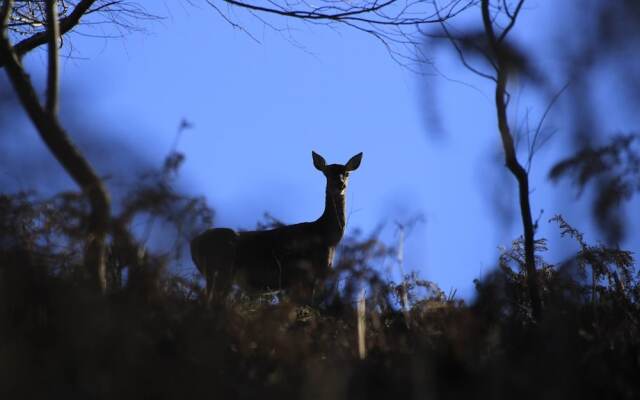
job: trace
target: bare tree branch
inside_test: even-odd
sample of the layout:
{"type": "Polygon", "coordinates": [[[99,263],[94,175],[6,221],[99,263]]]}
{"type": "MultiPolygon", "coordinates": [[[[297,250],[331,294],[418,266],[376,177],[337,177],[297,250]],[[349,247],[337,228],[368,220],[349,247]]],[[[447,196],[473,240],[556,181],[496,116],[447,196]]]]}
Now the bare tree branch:
{"type": "MultiPolygon", "coordinates": [[[[382,43],[393,60],[402,65],[408,67],[428,60],[421,46],[421,27],[427,24],[444,22],[477,4],[478,0],[448,0],[442,8],[435,7],[435,0],[318,0],[317,4],[304,0],[267,0],[262,2],[253,0],[205,0],[224,20],[235,28],[241,30],[253,39],[258,40],[245,25],[236,21],[232,11],[243,9],[255,17],[266,26],[278,32],[291,29],[287,26],[282,28],[268,19],[269,15],[275,18],[282,17],[314,24],[320,24],[333,28],[337,25],[349,27],[372,36],[382,43]],[[227,5],[226,9],[220,5],[227,5]]],[[[107,17],[102,21],[82,21],[82,25],[110,24],[116,28],[138,29],[128,21],[133,16],[144,19],[153,18],[141,6],[122,0],[57,0],[60,14],[59,23],[59,39],[79,25],[82,17],[96,12],[107,17]]],[[[13,46],[19,59],[30,51],[47,42],[47,32],[39,29],[45,24],[43,0],[25,0],[13,9],[13,15],[9,19],[9,29],[22,36],[30,35],[13,46]]],[[[5,61],[0,58],[0,67],[4,66],[5,61]]]]}
{"type": "MultiPolygon", "coordinates": [[[[460,60],[465,67],[472,72],[481,77],[492,81],[496,83],[496,78],[493,76],[483,72],[476,68],[471,65],[467,60],[462,50],[458,44],[456,40],[452,35],[446,26],[446,22],[442,22],[441,26],[447,38],[456,51],[460,60]]],[[[495,66],[492,61],[488,56],[487,58],[490,63],[495,66]]]]}
{"type": "Polygon", "coordinates": [[[246,3],[235,0],[223,0],[227,3],[256,11],[277,14],[283,16],[305,19],[338,20],[359,20],[363,22],[378,23],[384,24],[389,22],[381,20],[372,19],[364,17],[362,18],[355,17],[359,15],[371,13],[373,14],[377,11],[396,2],[398,0],[389,0],[380,4],[375,3],[371,6],[367,6],[353,10],[333,13],[324,13],[325,7],[316,8],[308,11],[302,10],[288,10],[281,7],[273,8],[258,6],[250,3],[246,3]]]}
{"type": "Polygon", "coordinates": [[[524,0],[519,0],[519,1],[512,15],[508,9],[508,7],[505,2],[505,11],[510,20],[507,26],[506,26],[498,39],[498,42],[502,42],[509,32],[514,26],[519,13],[524,3],[524,0]]]}
{"type": "MultiPolygon", "coordinates": [[[[319,0],[319,4],[311,4],[303,0],[294,2],[286,0],[267,0],[265,5],[243,0],[216,0],[240,9],[245,9],[253,16],[260,14],[297,19],[305,22],[330,26],[339,24],[370,35],[381,42],[393,60],[405,67],[428,61],[421,46],[422,42],[421,27],[426,24],[441,23],[461,13],[476,4],[478,0],[450,0],[440,9],[433,0],[386,0],[381,2],[377,0],[319,0]]],[[[262,18],[257,18],[266,25],[280,32],[274,23],[268,23],[262,18]]],[[[220,12],[220,8],[216,5],[215,0],[206,0],[209,5],[220,12]]],[[[235,27],[239,25],[226,14],[225,19],[235,27]]]]}
{"type": "MultiPolygon", "coordinates": [[[[77,32],[76,28],[80,25],[91,26],[107,24],[118,30],[141,30],[141,28],[131,20],[155,20],[160,18],[147,12],[139,3],[123,0],[56,0],[58,14],[59,38],[60,42],[68,32],[77,32]],[[85,17],[98,13],[102,19],[89,19],[85,17]]],[[[47,14],[46,0],[23,0],[15,4],[8,16],[8,32],[16,34],[12,38],[25,38],[16,43],[13,47],[19,59],[29,52],[48,42],[48,34],[46,28],[49,24],[47,14]]],[[[4,66],[4,60],[0,59],[0,68],[4,66]]]]}
{"type": "MultiPolygon", "coordinates": [[[[527,172],[529,172],[532,164],[532,160],[537,150],[536,146],[540,137],[544,123],[549,113],[559,98],[569,86],[570,82],[567,82],[551,99],[541,117],[534,133],[534,137],[530,144],[528,151],[527,172]]],[[[545,137],[540,144],[541,145],[549,139],[549,137],[545,137]]]]}
{"type": "MultiPolygon", "coordinates": [[[[78,25],[82,16],[85,15],[96,0],[81,0],[69,15],[63,18],[59,22],[59,27],[60,35],[64,35],[78,25]]],[[[20,58],[26,53],[47,42],[48,38],[48,35],[46,31],[41,31],[19,42],[14,46],[13,46],[15,54],[20,58]]],[[[5,60],[0,59],[0,67],[4,66],[5,60]]]]}

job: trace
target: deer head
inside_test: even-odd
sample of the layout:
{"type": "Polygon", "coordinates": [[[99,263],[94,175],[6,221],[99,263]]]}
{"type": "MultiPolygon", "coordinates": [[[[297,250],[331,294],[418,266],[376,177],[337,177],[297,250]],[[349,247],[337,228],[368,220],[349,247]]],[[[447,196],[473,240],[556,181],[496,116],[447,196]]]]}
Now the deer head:
{"type": "Polygon", "coordinates": [[[316,169],[324,173],[327,180],[327,194],[344,196],[345,195],[348,182],[349,173],[357,169],[361,163],[363,152],[359,153],[351,158],[345,165],[335,164],[326,165],[325,159],[320,155],[312,151],[313,163],[316,169]]]}

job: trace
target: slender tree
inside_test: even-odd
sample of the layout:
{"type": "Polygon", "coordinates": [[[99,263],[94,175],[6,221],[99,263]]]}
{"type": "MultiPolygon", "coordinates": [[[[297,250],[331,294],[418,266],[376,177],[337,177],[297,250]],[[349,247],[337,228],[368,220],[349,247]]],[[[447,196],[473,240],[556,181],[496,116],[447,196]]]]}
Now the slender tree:
{"type": "Polygon", "coordinates": [[[533,317],[537,320],[541,317],[541,302],[537,279],[534,248],[535,244],[534,236],[535,232],[531,211],[529,192],[529,179],[527,171],[518,160],[514,144],[513,136],[507,119],[507,85],[510,66],[509,52],[504,51],[503,42],[514,25],[525,0],[519,0],[513,12],[509,12],[508,6],[505,8],[509,21],[501,33],[496,33],[494,29],[494,21],[490,13],[489,6],[490,0],[482,0],[481,5],[482,18],[484,30],[494,60],[492,64],[495,72],[495,101],[499,131],[505,157],[506,166],[515,178],[518,184],[520,210],[524,236],[525,266],[527,274],[527,281],[533,317]]]}
{"type": "MultiPolygon", "coordinates": [[[[495,0],[500,4],[492,5],[490,0],[480,0],[482,28],[480,32],[473,32],[457,36],[451,33],[444,22],[441,25],[445,38],[449,41],[457,53],[464,67],[473,73],[494,83],[495,89],[494,97],[498,129],[505,159],[505,165],[516,180],[518,185],[519,205],[523,231],[524,253],[524,265],[527,277],[528,294],[533,317],[537,320],[541,317],[542,307],[535,262],[535,229],[531,211],[528,171],[519,160],[514,142],[514,136],[508,121],[508,81],[511,72],[527,68],[520,56],[505,40],[515,25],[524,4],[524,0],[519,0],[510,6],[506,0],[495,0]],[[468,56],[468,52],[479,54],[485,59],[491,70],[487,72],[472,64],[468,56]],[[506,18],[506,23],[498,23],[499,17],[506,18]]],[[[535,149],[530,147],[529,164],[535,149]]],[[[443,37],[439,35],[431,35],[438,39],[443,37]]]]}
{"type": "Polygon", "coordinates": [[[503,147],[506,166],[518,182],[519,202],[523,231],[525,259],[525,268],[527,275],[527,282],[533,317],[537,320],[540,318],[542,310],[535,263],[535,233],[531,210],[529,191],[529,179],[527,171],[518,160],[514,144],[513,136],[507,119],[507,86],[511,60],[509,54],[503,46],[505,38],[513,27],[525,0],[519,0],[512,14],[506,6],[505,11],[509,19],[508,25],[498,34],[494,28],[494,20],[491,16],[489,6],[490,0],[482,0],[481,9],[484,31],[493,59],[492,65],[495,72],[495,101],[499,133],[503,147]]]}
{"type": "Polygon", "coordinates": [[[45,104],[42,104],[30,79],[24,69],[19,56],[10,41],[7,32],[13,0],[5,0],[0,11],[0,59],[5,67],[10,81],[21,103],[45,144],[65,170],[82,190],[90,204],[90,213],[87,228],[87,237],[85,257],[85,264],[94,277],[93,281],[102,292],[106,289],[105,240],[110,221],[110,202],[108,193],[103,183],[90,164],[74,144],[60,123],[57,116],[58,104],[58,45],[60,28],[57,16],[57,4],[55,0],[47,0],[46,4],[47,26],[45,38],[48,48],[47,90],[45,104]]]}

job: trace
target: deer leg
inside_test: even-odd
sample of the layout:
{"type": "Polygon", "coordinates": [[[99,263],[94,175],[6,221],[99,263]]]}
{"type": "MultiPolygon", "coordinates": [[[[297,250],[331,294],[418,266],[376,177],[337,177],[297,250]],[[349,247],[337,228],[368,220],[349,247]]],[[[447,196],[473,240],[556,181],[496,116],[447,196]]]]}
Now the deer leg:
{"type": "Polygon", "coordinates": [[[235,265],[235,248],[228,248],[227,251],[221,252],[216,256],[216,264],[217,268],[213,277],[211,285],[211,295],[210,299],[220,302],[224,302],[226,299],[231,289],[235,274],[234,263],[235,265]]]}
{"type": "Polygon", "coordinates": [[[215,289],[217,300],[224,301],[227,297],[229,293],[233,279],[233,268],[232,264],[225,264],[218,271],[216,278],[215,285],[215,289]]]}
{"type": "Polygon", "coordinates": [[[233,278],[233,269],[235,261],[237,238],[237,234],[232,230],[223,228],[209,230],[191,242],[192,257],[199,270],[205,277],[206,283],[205,301],[209,304],[217,300],[222,302],[227,294],[233,278]]]}
{"type": "Polygon", "coordinates": [[[217,275],[212,271],[208,271],[208,272],[205,277],[206,281],[206,291],[205,296],[207,304],[209,305],[212,303],[214,294],[215,279],[215,275],[217,275]]]}

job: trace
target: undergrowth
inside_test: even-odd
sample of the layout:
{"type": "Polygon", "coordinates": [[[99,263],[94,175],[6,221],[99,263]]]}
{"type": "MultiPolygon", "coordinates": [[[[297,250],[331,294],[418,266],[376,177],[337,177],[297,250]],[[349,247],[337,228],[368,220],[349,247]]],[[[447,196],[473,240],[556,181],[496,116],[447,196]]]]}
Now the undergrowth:
{"type": "Polygon", "coordinates": [[[381,277],[372,266],[395,251],[377,240],[375,235],[347,237],[341,245],[333,276],[324,285],[321,302],[314,306],[292,304],[284,294],[248,297],[239,291],[221,303],[205,304],[200,278],[169,267],[183,251],[179,245],[164,253],[150,250],[130,224],[142,215],[165,219],[178,242],[210,222],[212,214],[200,200],[177,194],[168,181],[173,167],[169,165],[163,173],[142,175],[135,191],[124,196],[110,234],[109,290],[106,295],[97,294],[88,283],[81,259],[83,204],[78,194],[63,194],[47,200],[25,193],[0,196],[0,399],[54,398],[69,399],[280,398],[343,399],[400,398],[505,398],[601,398],[634,399],[640,397],[640,285],[632,254],[620,249],[588,244],[581,233],[559,216],[554,218],[562,234],[574,238],[579,250],[574,257],[556,265],[545,262],[546,241],[537,241],[538,269],[544,309],[542,320],[533,320],[527,298],[522,240],[515,240],[511,248],[504,249],[494,272],[476,283],[477,295],[471,305],[444,293],[434,284],[411,273],[395,284],[381,277]],[[358,352],[356,302],[363,288],[366,294],[365,335],[366,355],[363,359],[358,352]]]}

